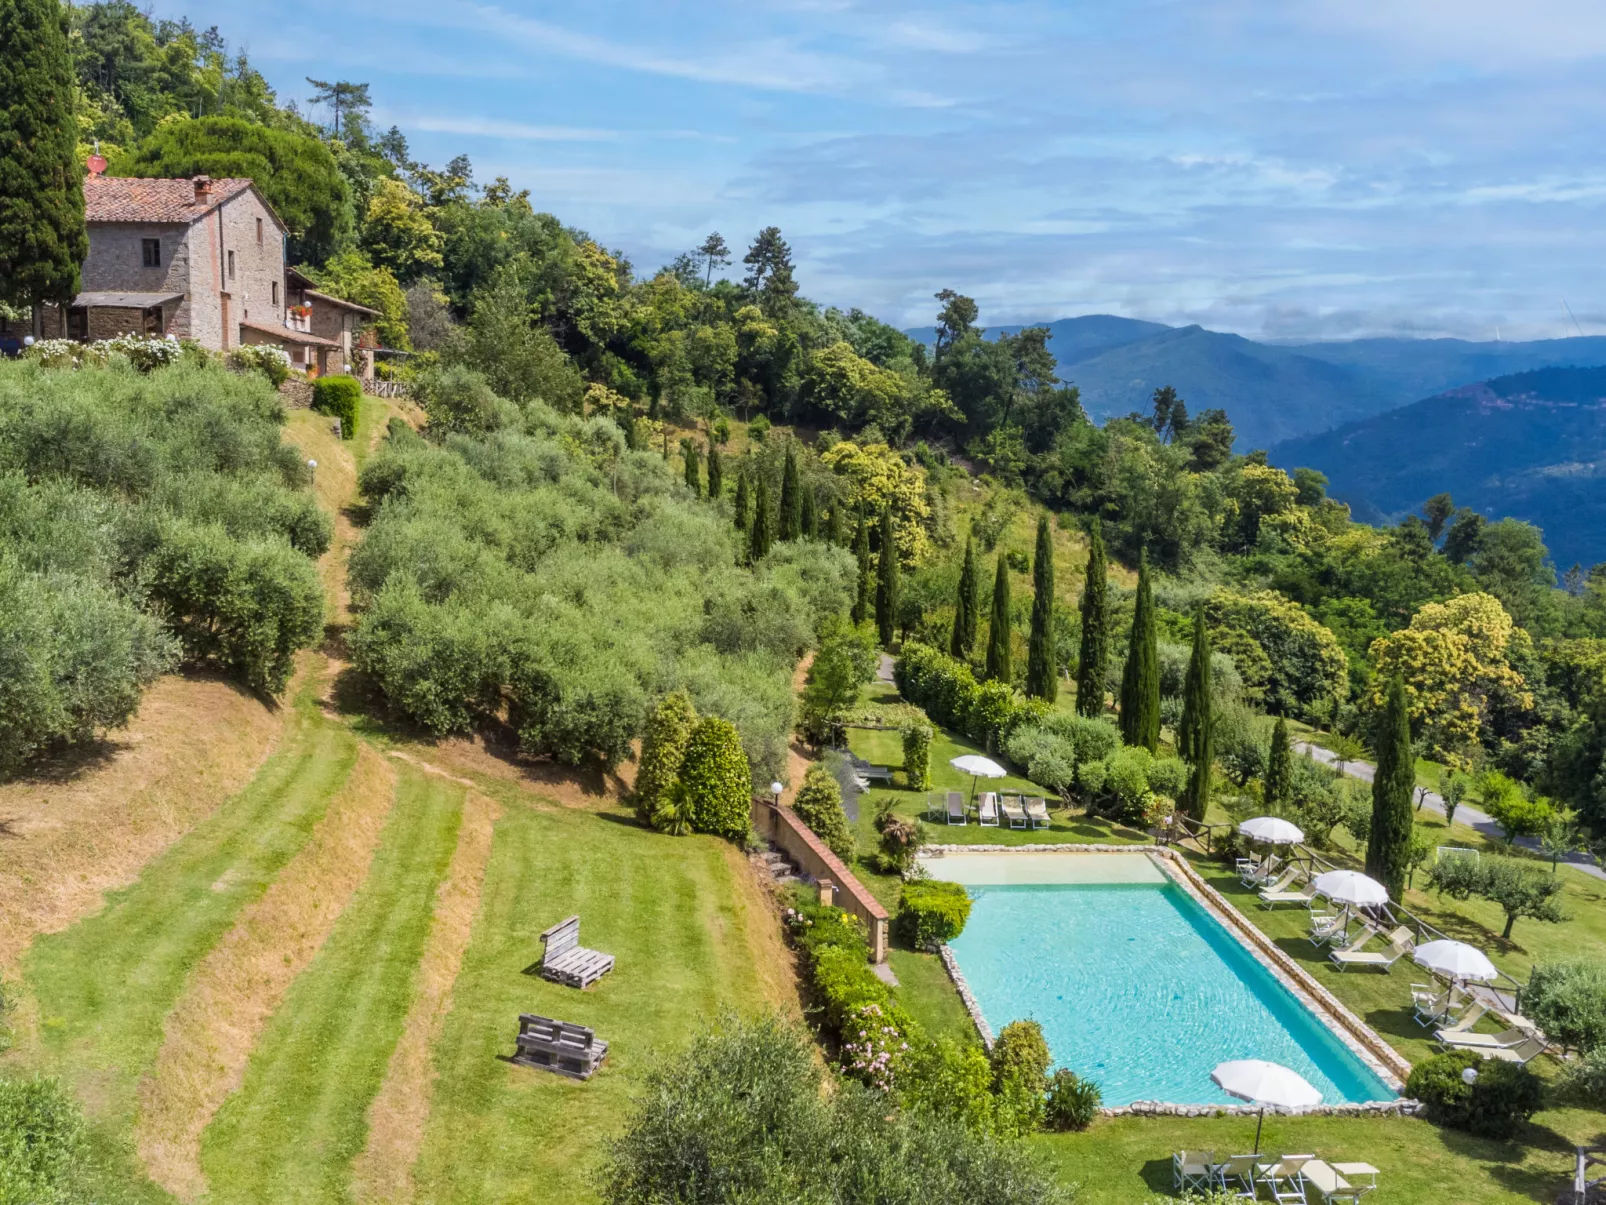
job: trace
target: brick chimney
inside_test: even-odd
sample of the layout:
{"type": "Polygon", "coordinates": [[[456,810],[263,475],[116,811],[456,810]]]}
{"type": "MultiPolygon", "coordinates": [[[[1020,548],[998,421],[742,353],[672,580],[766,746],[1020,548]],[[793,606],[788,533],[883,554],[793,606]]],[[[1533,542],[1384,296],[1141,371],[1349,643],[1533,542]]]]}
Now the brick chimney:
{"type": "Polygon", "coordinates": [[[209,200],[211,193],[212,181],[210,177],[205,175],[199,175],[194,177],[192,181],[194,189],[194,200],[197,205],[205,204],[209,200]]]}

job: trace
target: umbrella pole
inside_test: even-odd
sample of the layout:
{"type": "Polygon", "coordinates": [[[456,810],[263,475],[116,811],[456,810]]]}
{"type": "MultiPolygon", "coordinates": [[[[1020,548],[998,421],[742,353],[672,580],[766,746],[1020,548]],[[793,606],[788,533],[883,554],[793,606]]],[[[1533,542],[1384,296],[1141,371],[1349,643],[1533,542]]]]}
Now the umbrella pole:
{"type": "Polygon", "coordinates": [[[1262,1106],[1257,1121],[1257,1128],[1254,1145],[1254,1155],[1258,1156],[1264,1118],[1264,1106],[1262,1106]]]}
{"type": "Polygon", "coordinates": [[[979,776],[973,774],[973,783],[970,801],[971,805],[975,804],[976,788],[979,776]]]}

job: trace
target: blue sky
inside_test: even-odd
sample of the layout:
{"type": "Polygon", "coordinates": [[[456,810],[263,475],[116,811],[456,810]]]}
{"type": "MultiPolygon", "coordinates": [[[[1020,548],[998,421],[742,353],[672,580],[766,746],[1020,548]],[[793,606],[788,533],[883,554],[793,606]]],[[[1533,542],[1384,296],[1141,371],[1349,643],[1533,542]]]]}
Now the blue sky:
{"type": "Polygon", "coordinates": [[[377,121],[402,126],[417,157],[436,164],[467,152],[481,181],[505,173],[544,207],[650,271],[715,229],[743,247],[761,225],[779,224],[795,251],[805,294],[825,303],[860,306],[900,326],[926,323],[944,286],[976,296],[985,322],[1008,323],[1102,311],[1284,340],[1390,334],[1522,338],[1573,334],[1563,296],[1587,334],[1605,333],[1602,113],[1606,111],[1606,5],[1597,0],[1143,0],[972,5],[838,0],[709,0],[696,4],[611,0],[569,4],[158,0],[157,14],[218,24],[287,98],[308,96],[304,75],[371,82],[377,121]]]}

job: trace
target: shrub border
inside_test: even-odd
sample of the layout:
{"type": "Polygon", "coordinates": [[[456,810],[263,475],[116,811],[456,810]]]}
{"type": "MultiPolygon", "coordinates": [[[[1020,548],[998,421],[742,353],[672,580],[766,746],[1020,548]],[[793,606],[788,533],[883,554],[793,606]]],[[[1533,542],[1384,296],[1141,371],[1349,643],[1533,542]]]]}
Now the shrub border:
{"type": "MultiPolygon", "coordinates": [[[[1420,1104],[1404,1098],[1404,1080],[1412,1065],[1260,931],[1192,868],[1175,849],[1154,845],[1054,844],[1021,845],[927,845],[921,856],[935,859],[950,853],[1143,853],[1213,915],[1256,960],[1285,986],[1390,1088],[1402,1095],[1394,1101],[1324,1105],[1302,1110],[1266,1110],[1275,1113],[1304,1113],[1314,1115],[1415,1114],[1420,1104]]],[[[1138,1100],[1126,1106],[1101,1108],[1103,1117],[1132,1114],[1198,1116],[1260,1112],[1256,1107],[1188,1104],[1138,1100]]],[[[992,1034],[950,948],[945,944],[939,953],[985,1046],[991,1050],[992,1034]]]]}

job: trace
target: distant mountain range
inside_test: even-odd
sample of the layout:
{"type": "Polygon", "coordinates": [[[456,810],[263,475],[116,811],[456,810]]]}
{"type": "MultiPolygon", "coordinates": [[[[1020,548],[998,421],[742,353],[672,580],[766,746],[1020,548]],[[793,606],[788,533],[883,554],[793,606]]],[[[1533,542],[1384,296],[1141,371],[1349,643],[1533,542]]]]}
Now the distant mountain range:
{"type": "Polygon", "coordinates": [[[1450,491],[1458,505],[1469,506],[1493,518],[1516,517],[1541,526],[1557,566],[1606,562],[1606,368],[1544,368],[1467,385],[1324,433],[1283,442],[1271,449],[1271,461],[1286,468],[1310,466],[1329,476],[1331,495],[1349,503],[1360,520],[1398,519],[1438,492],[1450,491]]]}
{"type": "MultiPolygon", "coordinates": [[[[1454,340],[1375,339],[1295,345],[1266,344],[1194,326],[1176,327],[1107,315],[1091,315],[1045,323],[1053,334],[1049,346],[1059,360],[1061,376],[1079,386],[1084,407],[1097,422],[1138,410],[1146,413],[1155,387],[1174,385],[1192,413],[1211,407],[1226,409],[1237,430],[1239,450],[1262,447],[1362,420],[1447,390],[1504,375],[1555,366],[1606,366],[1606,336],[1516,343],[1454,340]]],[[[907,331],[910,336],[930,344],[935,334],[930,327],[907,331]]],[[[989,334],[1020,331],[1020,326],[989,328],[989,334]]]]}

